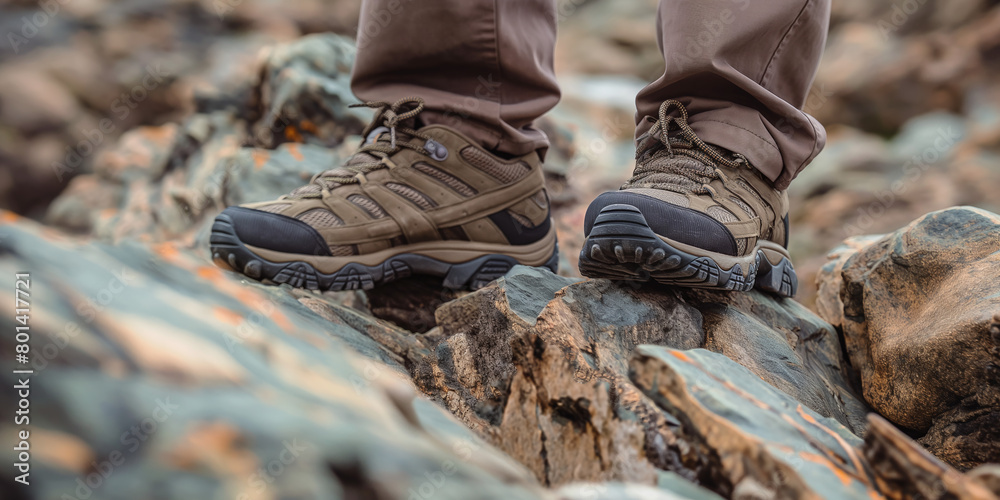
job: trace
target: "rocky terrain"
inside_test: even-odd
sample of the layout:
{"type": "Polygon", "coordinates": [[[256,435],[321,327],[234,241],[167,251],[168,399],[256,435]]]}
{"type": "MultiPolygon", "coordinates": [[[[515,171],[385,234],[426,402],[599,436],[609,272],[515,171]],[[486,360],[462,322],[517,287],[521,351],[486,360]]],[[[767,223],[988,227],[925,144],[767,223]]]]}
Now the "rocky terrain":
{"type": "MultiPolygon", "coordinates": [[[[560,1],[560,43],[556,56],[565,99],[541,124],[554,142],[546,166],[563,255],[559,273],[520,267],[475,293],[442,290],[439,283],[410,278],[387,290],[317,293],[262,284],[218,268],[208,260],[208,225],[223,207],[284,194],[352,153],[368,115],[353,108],[347,81],[355,50],[351,35],[357,2],[212,2],[193,0],[114,2],[96,0],[64,3],[34,35],[0,53],[0,193],[0,267],[8,276],[30,272],[31,352],[26,366],[5,354],[0,379],[12,387],[22,382],[13,371],[31,366],[31,486],[1,478],[6,498],[146,498],[543,499],[1000,498],[1000,300],[997,293],[1000,217],[993,187],[1000,183],[1000,96],[997,92],[1000,7],[976,0],[944,4],[835,1],[831,39],[807,109],[829,127],[829,146],[792,186],[792,251],[803,282],[796,302],[759,293],[733,294],[637,286],[576,276],[583,208],[597,192],[616,187],[630,171],[633,92],[661,70],[650,18],[655,2],[560,1]],[[133,108],[115,99],[147,89],[133,108]]],[[[31,1],[0,5],[1,26],[19,34],[41,8],[31,1]]],[[[19,424],[3,419],[4,458],[16,464],[19,424]]],[[[9,308],[0,317],[6,332],[22,324],[9,308]]],[[[0,336],[4,354],[17,348],[14,334],[0,336]]],[[[21,403],[15,392],[2,392],[5,409],[21,403]]]]}
{"type": "MultiPolygon", "coordinates": [[[[0,230],[1,268],[8,275],[30,270],[32,353],[28,366],[2,359],[4,384],[22,383],[12,371],[30,366],[32,486],[24,488],[5,477],[5,488],[23,498],[367,498],[699,499],[704,498],[1000,498],[1000,440],[998,436],[1000,339],[992,280],[950,295],[953,301],[930,308],[949,288],[914,288],[914,280],[967,283],[995,271],[1000,241],[1000,216],[970,207],[931,214],[894,233],[842,252],[824,271],[822,298],[830,324],[795,302],[754,292],[742,294],[637,288],[602,280],[582,281],[520,266],[500,280],[437,307],[433,327],[421,335],[372,317],[352,294],[311,292],[255,283],[212,266],[201,252],[176,243],[108,245],[68,235],[5,212],[0,230]]],[[[19,320],[5,311],[3,328],[14,332],[19,320]]],[[[16,350],[14,335],[0,337],[5,353],[16,350]]],[[[4,436],[16,436],[16,427],[6,420],[0,427],[4,436]]],[[[4,391],[4,405],[16,406],[13,393],[4,391]]]]}

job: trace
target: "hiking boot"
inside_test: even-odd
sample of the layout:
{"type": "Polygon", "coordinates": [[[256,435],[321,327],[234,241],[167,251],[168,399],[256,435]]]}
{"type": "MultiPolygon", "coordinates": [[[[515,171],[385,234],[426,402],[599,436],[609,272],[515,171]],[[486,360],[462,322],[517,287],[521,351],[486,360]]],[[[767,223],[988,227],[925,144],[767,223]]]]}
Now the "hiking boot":
{"type": "Polygon", "coordinates": [[[535,152],[507,160],[486,151],[459,132],[442,125],[419,126],[418,116],[424,106],[421,98],[407,98],[393,103],[369,102],[362,105],[377,109],[375,117],[363,133],[367,140],[343,166],[317,174],[309,184],[273,201],[226,208],[214,221],[210,242],[214,260],[252,278],[318,290],[367,289],[415,274],[441,276],[445,287],[476,289],[505,274],[513,265],[546,266],[555,272],[558,260],[555,229],[551,221],[540,156],[535,152]]]}
{"type": "Polygon", "coordinates": [[[580,255],[580,271],[584,276],[635,281],[653,280],[663,284],[701,288],[745,291],[755,287],[787,297],[795,295],[797,280],[787,249],[788,201],[786,192],[777,190],[741,155],[703,142],[687,124],[687,111],[679,101],[667,100],[659,108],[659,118],[637,142],[637,164],[632,178],[617,191],[602,193],[587,209],[584,228],[586,240],[580,255]],[[674,109],[678,116],[669,116],[674,109]]]}

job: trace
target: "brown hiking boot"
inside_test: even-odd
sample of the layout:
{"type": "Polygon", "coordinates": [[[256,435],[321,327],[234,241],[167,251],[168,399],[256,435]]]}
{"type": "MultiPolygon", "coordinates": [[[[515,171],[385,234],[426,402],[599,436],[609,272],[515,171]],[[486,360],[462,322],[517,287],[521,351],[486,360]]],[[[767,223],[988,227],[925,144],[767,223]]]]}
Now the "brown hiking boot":
{"type": "Polygon", "coordinates": [[[639,281],[655,280],[659,283],[689,287],[746,291],[754,287],[789,297],[795,295],[797,280],[787,249],[788,205],[786,192],[773,189],[772,183],[751,166],[743,156],[703,142],[687,124],[687,111],[679,101],[667,100],[660,106],[659,117],[650,130],[637,141],[637,164],[633,176],[619,191],[602,193],[588,208],[584,230],[587,238],[580,256],[580,271],[584,276],[639,281]],[[680,116],[668,116],[673,108],[680,116]]]}
{"type": "Polygon", "coordinates": [[[414,274],[442,276],[446,287],[475,289],[505,274],[513,265],[545,266],[555,271],[558,260],[555,229],[551,222],[540,157],[536,153],[505,160],[488,152],[457,131],[442,125],[419,126],[417,116],[424,107],[421,98],[409,98],[392,103],[370,102],[363,105],[377,109],[375,118],[363,133],[367,140],[344,166],[316,175],[311,183],[273,201],[228,208],[214,220],[210,243],[215,261],[257,279],[321,290],[366,289],[414,274]]]}

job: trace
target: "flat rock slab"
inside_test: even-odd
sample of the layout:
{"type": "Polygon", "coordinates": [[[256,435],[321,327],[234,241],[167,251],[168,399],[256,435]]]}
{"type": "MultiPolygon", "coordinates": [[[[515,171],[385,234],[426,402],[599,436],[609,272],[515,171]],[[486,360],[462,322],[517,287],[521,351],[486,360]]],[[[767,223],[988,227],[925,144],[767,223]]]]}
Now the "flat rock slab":
{"type": "MultiPolygon", "coordinates": [[[[4,489],[26,493],[23,498],[274,498],[410,498],[413,492],[438,498],[544,498],[547,494],[524,468],[490,447],[440,407],[417,396],[397,353],[410,349],[411,334],[354,313],[313,293],[303,301],[289,289],[241,283],[206,262],[172,246],[145,247],[133,244],[117,246],[86,244],[4,213],[0,233],[0,272],[12,279],[15,273],[30,272],[31,362],[20,366],[8,355],[0,363],[0,381],[9,388],[18,383],[11,370],[30,368],[30,399],[31,487],[23,488],[6,475],[4,489]],[[314,310],[343,312],[332,322],[314,310]],[[376,338],[394,346],[386,349],[376,338]]],[[[8,307],[0,318],[4,330],[13,332],[18,323],[8,307]]],[[[14,353],[14,334],[0,336],[3,352],[14,353]]],[[[16,436],[14,420],[5,418],[0,428],[4,436],[16,436]]],[[[3,459],[14,463],[13,445],[4,447],[3,459]]],[[[15,407],[11,391],[3,391],[5,405],[15,407]]]]}
{"type": "Polygon", "coordinates": [[[760,379],[744,367],[721,355],[700,349],[681,351],[658,346],[639,346],[631,361],[631,380],[659,406],[681,420],[683,436],[715,451],[722,478],[727,484],[712,489],[727,491],[735,498],[867,498],[877,493],[866,464],[857,448],[862,441],[834,419],[822,417],[760,379]]]}

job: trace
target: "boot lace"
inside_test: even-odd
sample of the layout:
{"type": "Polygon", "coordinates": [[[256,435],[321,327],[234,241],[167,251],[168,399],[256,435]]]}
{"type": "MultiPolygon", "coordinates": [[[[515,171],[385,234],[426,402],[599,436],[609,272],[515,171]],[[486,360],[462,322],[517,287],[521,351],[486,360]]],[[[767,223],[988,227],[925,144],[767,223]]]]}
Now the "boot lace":
{"type": "Polygon", "coordinates": [[[683,194],[711,194],[710,181],[726,177],[719,166],[736,169],[749,167],[749,163],[744,156],[734,153],[729,157],[699,138],[688,123],[688,113],[683,104],[675,100],[666,100],[660,106],[657,120],[646,135],[640,139],[636,157],[637,164],[632,177],[622,188],[646,187],[667,190],[683,194]],[[679,157],[688,157],[697,161],[676,161],[679,157]],[[677,117],[669,114],[675,109],[679,112],[677,117]]]}
{"type": "Polygon", "coordinates": [[[394,102],[372,101],[350,105],[350,107],[366,107],[376,109],[375,116],[362,132],[366,140],[343,165],[317,174],[311,179],[310,184],[291,192],[290,197],[318,197],[339,185],[359,183],[365,174],[391,165],[390,157],[404,148],[414,150],[424,155],[432,155],[426,146],[433,142],[430,137],[403,124],[419,115],[424,110],[424,100],[418,97],[407,97],[394,102]],[[424,139],[425,143],[417,145],[408,141],[414,137],[424,139]]]}

